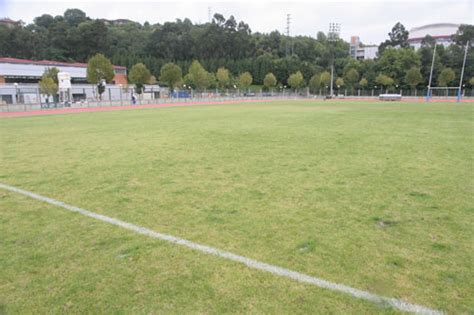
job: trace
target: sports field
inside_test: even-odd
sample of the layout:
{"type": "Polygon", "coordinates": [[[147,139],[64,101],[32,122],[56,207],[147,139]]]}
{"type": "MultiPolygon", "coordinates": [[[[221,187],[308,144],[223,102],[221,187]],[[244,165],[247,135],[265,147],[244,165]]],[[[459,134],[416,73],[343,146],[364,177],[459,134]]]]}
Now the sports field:
{"type": "MultiPolygon", "coordinates": [[[[472,313],[474,309],[474,110],[473,104],[285,101],[276,102],[159,108],[0,119],[1,165],[0,183],[16,187],[122,221],[327,281],[449,313],[472,313]]],[[[151,237],[0,188],[0,313],[290,313],[400,313],[398,309],[260,270],[220,257],[151,237]]]]}

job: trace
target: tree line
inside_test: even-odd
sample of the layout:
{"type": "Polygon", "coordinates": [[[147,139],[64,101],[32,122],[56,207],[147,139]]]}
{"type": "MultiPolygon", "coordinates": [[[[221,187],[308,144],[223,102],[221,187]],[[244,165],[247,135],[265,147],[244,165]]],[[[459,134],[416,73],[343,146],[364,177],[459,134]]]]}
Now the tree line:
{"type": "MultiPolygon", "coordinates": [[[[373,88],[377,86],[407,88],[427,86],[435,42],[429,35],[424,39],[420,49],[415,50],[408,45],[408,33],[402,24],[397,23],[388,35],[388,39],[380,44],[378,57],[373,60],[355,60],[349,56],[349,44],[340,38],[331,43],[323,32],[318,32],[315,37],[303,36],[287,36],[276,31],[265,34],[252,32],[248,24],[231,16],[227,18],[216,13],[210,23],[196,24],[187,19],[157,24],[129,22],[125,23],[116,23],[100,19],[91,19],[80,9],[68,9],[62,15],[54,16],[44,14],[34,19],[33,23],[20,27],[10,28],[0,25],[0,56],[33,59],[86,62],[99,53],[115,64],[127,67],[130,81],[138,81],[131,78],[134,65],[141,64],[150,73],[149,80],[157,80],[168,85],[176,83],[165,80],[167,71],[171,69],[176,75],[180,70],[182,78],[177,84],[201,88],[242,86],[242,80],[267,87],[274,77],[276,81],[275,86],[308,87],[314,90],[328,86],[328,72],[333,59],[335,67],[335,86],[347,88],[373,88]],[[288,44],[292,47],[292,54],[286,55],[288,44]],[[228,80],[218,80],[228,76],[228,80]]],[[[439,86],[454,85],[458,83],[463,56],[463,47],[467,42],[474,43],[474,25],[461,25],[451,46],[437,45],[434,72],[434,83],[439,86]]],[[[474,51],[470,48],[466,63],[465,84],[474,76],[474,51]]]]}

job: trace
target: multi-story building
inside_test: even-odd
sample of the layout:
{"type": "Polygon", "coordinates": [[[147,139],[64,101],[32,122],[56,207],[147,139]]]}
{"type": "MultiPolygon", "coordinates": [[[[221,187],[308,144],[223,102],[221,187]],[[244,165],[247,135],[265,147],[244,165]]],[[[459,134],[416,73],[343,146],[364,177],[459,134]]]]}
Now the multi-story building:
{"type": "Polygon", "coordinates": [[[359,36],[351,36],[350,45],[350,50],[349,52],[351,57],[358,60],[371,59],[372,59],[376,58],[378,49],[378,46],[374,45],[361,45],[359,36]]]}

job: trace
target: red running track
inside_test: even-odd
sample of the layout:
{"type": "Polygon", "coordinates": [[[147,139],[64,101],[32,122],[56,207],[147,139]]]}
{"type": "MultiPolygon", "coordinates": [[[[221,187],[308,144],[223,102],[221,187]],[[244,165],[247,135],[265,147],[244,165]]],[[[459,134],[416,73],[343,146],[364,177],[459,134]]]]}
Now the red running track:
{"type": "MultiPolygon", "coordinates": [[[[259,100],[241,100],[219,101],[185,102],[176,103],[158,104],[137,105],[115,106],[106,106],[82,108],[70,108],[48,109],[43,109],[19,112],[0,112],[0,117],[21,117],[30,116],[51,115],[75,113],[96,112],[137,109],[152,108],[177,107],[182,107],[200,105],[223,105],[228,104],[251,103],[278,101],[287,100],[285,99],[270,99],[268,100],[263,99],[259,100]]],[[[333,99],[328,101],[332,102],[337,101],[378,101],[377,99],[371,98],[352,98],[348,97],[344,99],[333,99]]],[[[424,102],[424,98],[406,98],[401,101],[404,102],[424,102]]],[[[455,100],[433,100],[430,102],[455,102],[455,100]]],[[[470,99],[468,100],[461,100],[462,103],[473,103],[474,101],[470,99]]]]}
{"type": "Polygon", "coordinates": [[[107,106],[83,108],[69,108],[47,109],[41,109],[28,111],[16,112],[0,112],[0,117],[19,117],[30,116],[51,115],[75,113],[94,112],[114,111],[121,110],[141,109],[148,108],[180,107],[192,106],[199,105],[223,105],[228,104],[251,103],[275,101],[279,101],[274,99],[272,100],[234,100],[228,101],[194,102],[169,103],[165,104],[130,105],[122,106],[107,106]]]}

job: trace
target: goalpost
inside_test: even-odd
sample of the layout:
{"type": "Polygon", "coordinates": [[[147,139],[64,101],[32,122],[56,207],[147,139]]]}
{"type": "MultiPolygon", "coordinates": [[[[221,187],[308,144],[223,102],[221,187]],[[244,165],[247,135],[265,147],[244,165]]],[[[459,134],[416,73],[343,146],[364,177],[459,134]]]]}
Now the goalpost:
{"type": "MultiPolygon", "coordinates": [[[[462,86],[463,79],[466,60],[468,48],[470,43],[468,41],[465,46],[465,49],[463,61],[460,77],[459,86],[457,87],[433,87],[431,86],[432,82],[433,71],[436,54],[436,49],[437,45],[435,43],[435,46],[433,54],[432,63],[430,73],[428,88],[426,98],[426,100],[428,103],[433,96],[433,91],[444,90],[445,92],[445,97],[449,97],[449,90],[457,90],[456,95],[456,101],[460,103],[462,95],[462,90],[463,84],[462,86]]],[[[436,96],[440,96],[442,95],[438,95],[436,96]]]]}

